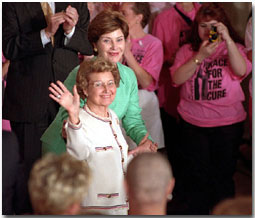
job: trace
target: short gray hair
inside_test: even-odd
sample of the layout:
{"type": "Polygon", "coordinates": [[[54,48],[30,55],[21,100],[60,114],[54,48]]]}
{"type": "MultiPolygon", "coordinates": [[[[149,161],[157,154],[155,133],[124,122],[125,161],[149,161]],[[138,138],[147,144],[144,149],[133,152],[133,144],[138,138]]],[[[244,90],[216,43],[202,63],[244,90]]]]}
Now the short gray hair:
{"type": "Polygon", "coordinates": [[[167,188],[170,181],[173,177],[171,165],[165,157],[159,153],[154,153],[149,152],[143,153],[138,155],[132,160],[128,166],[127,172],[126,179],[128,185],[129,191],[133,193],[132,197],[134,197],[136,201],[144,204],[149,203],[156,203],[160,201],[165,197],[167,188]]]}

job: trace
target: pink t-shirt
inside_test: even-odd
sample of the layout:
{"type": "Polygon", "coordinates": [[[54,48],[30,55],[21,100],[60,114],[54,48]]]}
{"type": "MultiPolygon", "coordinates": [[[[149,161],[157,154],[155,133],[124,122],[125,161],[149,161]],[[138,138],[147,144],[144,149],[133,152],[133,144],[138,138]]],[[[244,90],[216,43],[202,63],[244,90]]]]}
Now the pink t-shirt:
{"type": "MultiPolygon", "coordinates": [[[[185,32],[189,30],[190,28],[183,18],[181,17],[174,7],[171,8],[166,10],[162,12],[156,17],[153,25],[152,34],[161,40],[164,48],[164,61],[169,61],[179,48],[180,41],[182,37],[180,37],[180,35],[185,36],[185,32]]],[[[183,11],[183,10],[180,3],[176,3],[176,7],[184,14],[192,20],[194,20],[196,13],[200,7],[201,5],[197,3],[194,3],[194,8],[192,11],[188,12],[183,11]]]]}
{"type": "Polygon", "coordinates": [[[4,56],[2,52],[2,63],[5,63],[6,61],[5,57],[4,56]]]}
{"type": "MultiPolygon", "coordinates": [[[[2,119],[2,130],[11,131],[10,121],[8,120],[2,119]]],[[[6,58],[4,56],[2,52],[2,63],[5,63],[6,62],[6,58]]],[[[4,79],[4,84],[1,84],[5,86],[4,87],[6,86],[6,82],[4,79]]]]}
{"type": "MultiPolygon", "coordinates": [[[[187,31],[191,28],[173,7],[162,12],[156,17],[153,25],[152,34],[161,40],[163,45],[164,51],[164,62],[173,62],[175,54],[180,47],[186,40],[187,31]]],[[[179,101],[179,89],[175,88],[171,86],[171,79],[169,74],[169,70],[167,66],[163,67],[160,74],[158,93],[158,96],[160,107],[163,107],[166,112],[174,117],[178,117],[176,108],[179,101]]],[[[181,4],[177,2],[176,6],[181,12],[187,16],[192,20],[194,20],[195,16],[201,5],[198,3],[194,3],[194,8],[191,12],[186,12],[182,9],[181,4]]]]}
{"type": "Polygon", "coordinates": [[[146,88],[146,90],[151,91],[153,91],[157,89],[158,85],[158,81],[160,72],[163,62],[163,47],[161,41],[157,38],[149,34],[148,34],[142,38],[138,39],[131,39],[132,46],[131,51],[135,58],[142,68],[148,72],[153,78],[153,82],[146,88]]]}
{"type": "MultiPolygon", "coordinates": [[[[222,42],[218,47],[215,53],[203,61],[201,65],[197,67],[196,71],[192,77],[183,84],[181,85],[180,102],[177,109],[182,118],[191,124],[202,127],[211,127],[227,125],[243,121],[246,117],[246,113],[243,107],[242,102],[245,98],[240,82],[251,72],[252,66],[245,53],[245,49],[241,44],[236,44],[240,52],[245,59],[247,68],[246,73],[243,77],[236,77],[231,70],[230,64],[228,58],[227,50],[225,42],[222,42]]],[[[186,44],[177,52],[177,53],[174,65],[170,68],[172,76],[178,68],[194,56],[194,52],[191,49],[190,45],[186,44]]]]}

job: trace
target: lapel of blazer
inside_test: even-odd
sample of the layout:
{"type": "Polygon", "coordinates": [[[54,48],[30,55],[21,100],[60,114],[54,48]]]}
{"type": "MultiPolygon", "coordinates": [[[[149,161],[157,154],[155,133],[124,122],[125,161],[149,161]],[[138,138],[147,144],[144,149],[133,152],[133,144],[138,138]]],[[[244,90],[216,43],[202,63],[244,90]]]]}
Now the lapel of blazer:
{"type": "Polygon", "coordinates": [[[62,2],[56,2],[55,5],[55,13],[60,12],[66,9],[69,4],[70,3],[62,2]]]}
{"type": "Polygon", "coordinates": [[[23,15],[25,16],[29,16],[30,14],[31,18],[32,16],[31,23],[34,29],[41,29],[46,27],[47,25],[43,12],[41,6],[39,2],[33,2],[31,3],[23,3],[27,9],[28,13],[28,15],[23,15]]]}

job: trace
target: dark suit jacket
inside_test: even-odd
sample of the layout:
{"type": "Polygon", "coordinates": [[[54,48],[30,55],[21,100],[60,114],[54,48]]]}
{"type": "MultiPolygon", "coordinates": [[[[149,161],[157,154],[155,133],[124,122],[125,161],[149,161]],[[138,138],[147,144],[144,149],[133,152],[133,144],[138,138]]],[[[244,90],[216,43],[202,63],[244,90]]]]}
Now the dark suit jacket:
{"type": "Polygon", "coordinates": [[[64,81],[73,68],[79,64],[78,53],[89,55],[93,53],[92,47],[89,42],[87,36],[87,29],[90,17],[87,7],[87,3],[71,2],[55,2],[56,13],[66,9],[69,4],[77,9],[79,16],[79,20],[76,26],[74,34],[69,42],[65,47],[64,42],[65,37],[63,29],[61,25],[54,37],[55,44],[53,48],[49,42],[44,49],[41,41],[40,30],[47,26],[45,18],[39,2],[27,3],[8,2],[3,4],[2,10],[3,22],[2,41],[3,39],[3,52],[6,58],[10,60],[10,64],[7,79],[7,84],[5,92],[3,107],[3,118],[13,121],[20,122],[35,122],[41,119],[45,113],[50,100],[48,88],[50,83],[57,80],[64,81]]]}
{"type": "Polygon", "coordinates": [[[27,184],[26,183],[23,164],[20,163],[19,152],[19,147],[17,139],[14,133],[6,131],[2,131],[2,214],[4,215],[25,214],[23,213],[31,212],[28,194],[27,184]]]}

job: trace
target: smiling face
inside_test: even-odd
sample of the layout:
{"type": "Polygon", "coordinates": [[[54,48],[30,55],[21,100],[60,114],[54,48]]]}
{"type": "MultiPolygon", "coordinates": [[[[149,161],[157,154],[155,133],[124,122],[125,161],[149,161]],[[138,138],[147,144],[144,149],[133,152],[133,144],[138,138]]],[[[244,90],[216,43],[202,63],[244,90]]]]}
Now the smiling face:
{"type": "Polygon", "coordinates": [[[113,32],[104,34],[100,36],[99,40],[97,42],[94,46],[97,48],[98,52],[98,56],[102,57],[109,61],[113,63],[116,63],[120,61],[124,52],[125,48],[125,40],[123,32],[122,33],[121,29],[118,29],[114,31],[113,32]]]}
{"type": "Polygon", "coordinates": [[[216,20],[212,20],[210,21],[201,21],[198,25],[198,33],[201,40],[204,41],[209,39],[209,35],[211,27],[212,26],[214,26],[217,22],[216,20]]]}
{"type": "Polygon", "coordinates": [[[106,109],[113,101],[115,97],[116,93],[116,86],[114,78],[111,72],[103,72],[97,73],[99,72],[95,73],[91,73],[89,76],[88,81],[88,85],[86,89],[84,89],[84,93],[87,97],[87,103],[92,110],[94,110],[98,111],[102,109],[106,109]]]}

